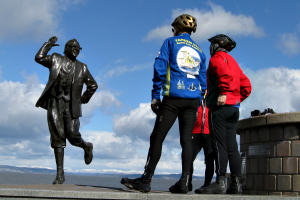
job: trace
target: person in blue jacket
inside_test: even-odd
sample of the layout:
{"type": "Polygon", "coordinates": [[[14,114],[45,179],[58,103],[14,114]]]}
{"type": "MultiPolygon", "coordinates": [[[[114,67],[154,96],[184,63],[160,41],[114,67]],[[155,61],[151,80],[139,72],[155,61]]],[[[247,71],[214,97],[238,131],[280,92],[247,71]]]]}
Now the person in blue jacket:
{"type": "Polygon", "coordinates": [[[191,166],[192,162],[192,132],[194,124],[196,120],[196,113],[201,99],[204,94],[206,87],[206,66],[205,64],[206,58],[202,50],[190,37],[191,33],[196,31],[197,25],[196,18],[187,14],[182,14],[175,19],[172,24],[173,37],[167,38],[164,42],[154,63],[154,72],[151,109],[157,116],[154,128],[150,138],[150,146],[144,172],[141,177],[136,179],[122,178],[121,183],[129,188],[148,193],[151,189],[151,180],[158,162],[161,156],[162,148],[162,144],[168,132],[174,123],[177,117],[179,122],[180,142],[182,149],[182,175],[178,182],[169,188],[170,192],[175,193],[187,193],[191,166]],[[161,91],[162,89],[163,101],[160,100],[161,91]]]}

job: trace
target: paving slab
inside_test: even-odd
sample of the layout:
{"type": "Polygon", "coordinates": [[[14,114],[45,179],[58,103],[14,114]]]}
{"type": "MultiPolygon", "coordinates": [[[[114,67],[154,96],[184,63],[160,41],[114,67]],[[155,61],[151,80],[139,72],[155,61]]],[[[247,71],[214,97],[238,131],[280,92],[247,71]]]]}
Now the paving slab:
{"type": "Polygon", "coordinates": [[[211,195],[187,194],[172,194],[168,192],[157,191],[153,191],[149,193],[142,193],[130,190],[125,190],[121,188],[114,188],[94,186],[65,184],[61,185],[50,185],[44,184],[42,185],[0,185],[0,199],[7,199],[12,200],[16,199],[20,200],[35,199],[33,200],[46,199],[132,199],[153,200],[157,199],[170,200],[199,200],[197,199],[206,200],[227,200],[231,199],[236,200],[242,200],[246,199],[253,200],[259,200],[294,199],[300,199],[300,198],[296,197],[280,196],[265,196],[243,195],[211,195]]]}

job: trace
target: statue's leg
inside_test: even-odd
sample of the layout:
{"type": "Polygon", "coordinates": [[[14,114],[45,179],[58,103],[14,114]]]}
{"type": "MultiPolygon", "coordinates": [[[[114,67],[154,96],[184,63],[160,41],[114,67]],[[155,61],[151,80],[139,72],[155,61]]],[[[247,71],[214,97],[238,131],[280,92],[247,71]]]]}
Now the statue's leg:
{"type": "Polygon", "coordinates": [[[65,125],[66,129],[67,137],[69,141],[72,145],[77,146],[83,149],[84,151],[84,158],[85,162],[87,165],[91,163],[93,158],[93,144],[89,142],[86,142],[83,140],[79,131],[80,123],[79,118],[72,119],[70,115],[64,117],[65,121],[65,125]]]}
{"type": "Polygon", "coordinates": [[[61,114],[60,103],[55,98],[49,100],[49,105],[47,114],[48,124],[49,129],[50,133],[51,146],[54,150],[55,157],[57,169],[57,175],[54,181],[53,180],[53,184],[61,184],[65,181],[63,165],[64,153],[64,149],[66,145],[66,140],[64,128],[64,121],[62,113],[61,114]]]}
{"type": "Polygon", "coordinates": [[[64,148],[54,148],[55,160],[56,160],[57,174],[55,180],[54,179],[53,184],[63,184],[65,180],[64,173],[64,169],[63,165],[64,161],[64,148]]]}

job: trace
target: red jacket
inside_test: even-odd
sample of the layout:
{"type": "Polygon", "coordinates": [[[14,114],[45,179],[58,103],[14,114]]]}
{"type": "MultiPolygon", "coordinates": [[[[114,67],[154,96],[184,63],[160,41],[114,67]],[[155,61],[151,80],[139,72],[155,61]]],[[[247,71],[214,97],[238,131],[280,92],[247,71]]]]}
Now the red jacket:
{"type": "Polygon", "coordinates": [[[205,134],[209,134],[209,130],[208,115],[208,111],[209,111],[207,107],[202,103],[199,107],[198,110],[197,120],[196,120],[192,133],[195,134],[201,134],[199,133],[205,134]],[[204,123],[204,127],[203,125],[204,123]]]}
{"type": "Polygon", "coordinates": [[[235,105],[240,103],[250,95],[251,91],[251,84],[248,78],[243,72],[233,57],[227,53],[222,51],[218,51],[212,56],[210,60],[209,65],[207,72],[207,82],[208,86],[207,105],[210,107],[216,105],[217,100],[218,96],[222,94],[226,95],[226,105],[235,105]]]}

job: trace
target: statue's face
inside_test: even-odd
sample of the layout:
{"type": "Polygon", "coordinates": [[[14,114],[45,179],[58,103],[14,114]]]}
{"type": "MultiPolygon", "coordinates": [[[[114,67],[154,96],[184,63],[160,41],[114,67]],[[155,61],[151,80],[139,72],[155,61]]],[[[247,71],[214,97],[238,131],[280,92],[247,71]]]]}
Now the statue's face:
{"type": "Polygon", "coordinates": [[[79,55],[80,51],[80,48],[77,46],[68,46],[65,48],[65,52],[66,56],[70,58],[71,59],[77,59],[75,58],[79,55]]]}
{"type": "Polygon", "coordinates": [[[76,58],[79,54],[80,52],[80,48],[76,46],[71,46],[69,52],[70,50],[70,54],[71,56],[76,58]]]}
{"type": "Polygon", "coordinates": [[[79,54],[81,49],[78,43],[74,42],[69,42],[71,43],[67,43],[65,47],[65,55],[71,59],[76,59],[76,58],[79,54]]]}

